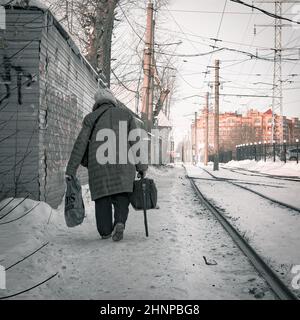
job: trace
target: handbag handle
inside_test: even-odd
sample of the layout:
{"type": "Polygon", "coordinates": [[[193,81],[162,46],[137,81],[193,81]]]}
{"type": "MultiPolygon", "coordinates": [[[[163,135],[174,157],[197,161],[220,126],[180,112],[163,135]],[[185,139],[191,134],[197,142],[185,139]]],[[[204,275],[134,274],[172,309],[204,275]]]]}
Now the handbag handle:
{"type": "Polygon", "coordinates": [[[96,119],[94,123],[90,134],[88,142],[89,141],[90,141],[93,134],[95,128],[99,120],[104,114],[105,113],[112,107],[110,105],[108,108],[101,113],[100,114],[96,119]]]}

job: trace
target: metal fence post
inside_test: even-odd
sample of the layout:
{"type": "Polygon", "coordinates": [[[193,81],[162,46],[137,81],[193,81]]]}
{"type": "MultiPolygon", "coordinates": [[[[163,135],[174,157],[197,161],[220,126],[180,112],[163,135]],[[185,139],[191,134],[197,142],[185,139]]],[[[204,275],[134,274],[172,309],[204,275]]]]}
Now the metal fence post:
{"type": "Polygon", "coordinates": [[[266,160],[267,154],[266,156],[267,150],[267,141],[264,141],[264,162],[266,162],[266,160]]]}
{"type": "Polygon", "coordinates": [[[273,162],[277,161],[276,160],[276,155],[275,148],[276,144],[274,140],[273,142],[273,162]]]}
{"type": "Polygon", "coordinates": [[[296,143],[297,153],[297,165],[299,162],[299,139],[296,139],[296,143]]]}
{"type": "Polygon", "coordinates": [[[251,161],[252,159],[252,143],[249,143],[248,147],[249,157],[248,157],[251,161]]]}
{"type": "Polygon", "coordinates": [[[255,141],[254,146],[254,158],[256,162],[257,160],[257,144],[255,141]]]}
{"type": "Polygon", "coordinates": [[[287,151],[286,144],[286,140],[283,141],[283,146],[284,160],[285,164],[287,162],[286,155],[286,149],[287,151]]]}

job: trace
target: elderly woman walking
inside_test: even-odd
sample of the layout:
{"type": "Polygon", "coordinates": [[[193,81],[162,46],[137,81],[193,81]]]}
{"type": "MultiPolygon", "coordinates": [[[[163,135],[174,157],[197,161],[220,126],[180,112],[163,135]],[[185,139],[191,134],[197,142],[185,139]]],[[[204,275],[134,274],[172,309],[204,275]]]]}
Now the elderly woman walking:
{"type": "MultiPolygon", "coordinates": [[[[97,149],[106,141],[96,141],[97,132],[102,129],[109,129],[113,131],[116,137],[115,150],[116,159],[119,159],[120,121],[127,123],[127,128],[128,132],[134,129],[141,128],[141,123],[129,109],[120,106],[109,89],[105,89],[99,88],[95,95],[95,102],[92,112],[85,117],[83,123],[82,128],[76,140],[67,166],[66,173],[67,176],[75,176],[79,165],[86,161],[88,172],[90,192],[92,200],[95,201],[95,209],[97,228],[100,235],[103,239],[107,239],[111,237],[114,241],[118,241],[122,239],[129,210],[129,198],[130,194],[133,190],[133,185],[137,171],[140,176],[144,176],[148,165],[139,163],[135,164],[129,163],[128,158],[126,164],[118,162],[114,163],[98,161],[97,149]],[[112,218],[112,205],[114,208],[114,222],[112,218]]],[[[130,145],[128,142],[124,149],[128,152],[130,145]]]]}

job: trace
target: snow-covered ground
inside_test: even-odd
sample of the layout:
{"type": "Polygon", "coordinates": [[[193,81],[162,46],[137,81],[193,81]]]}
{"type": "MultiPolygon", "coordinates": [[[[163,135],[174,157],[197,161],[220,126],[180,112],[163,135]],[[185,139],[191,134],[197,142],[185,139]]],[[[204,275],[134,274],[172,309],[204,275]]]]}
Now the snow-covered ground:
{"type": "MultiPolygon", "coordinates": [[[[220,171],[213,172],[214,175],[221,178],[235,179],[234,182],[243,185],[248,188],[259,192],[269,197],[294,206],[300,208],[300,197],[296,195],[300,193],[300,182],[287,180],[275,179],[264,175],[260,176],[259,173],[254,173],[238,169],[238,168],[256,171],[262,173],[275,174],[279,176],[292,176],[294,177],[299,176],[300,180],[300,163],[297,167],[294,163],[288,164],[268,162],[266,163],[262,162],[256,163],[247,160],[240,163],[236,161],[220,166],[220,171]],[[258,170],[260,168],[263,170],[258,170]]],[[[210,162],[208,169],[211,169],[213,164],[210,162]]],[[[197,169],[195,174],[200,173],[197,169]]],[[[206,178],[211,177],[205,175],[206,178]]],[[[194,168],[190,166],[191,170],[194,168]]]]}
{"type": "Polygon", "coordinates": [[[232,160],[228,163],[224,164],[223,167],[232,168],[238,168],[256,171],[267,174],[275,175],[290,176],[300,176],[300,164],[297,164],[296,161],[292,161],[285,163],[280,161],[274,162],[268,159],[266,162],[262,161],[249,160],[237,161],[232,160]]]}
{"type": "MultiPolygon", "coordinates": [[[[211,199],[219,208],[223,209],[224,213],[245,237],[250,243],[278,273],[291,288],[291,281],[294,276],[291,272],[291,268],[295,265],[300,265],[300,252],[299,248],[300,240],[300,215],[299,213],[277,205],[257,195],[233,185],[225,181],[216,181],[209,174],[202,170],[201,166],[196,167],[188,166],[187,171],[190,176],[201,178],[195,181],[199,188],[207,198],[211,199]]],[[[300,183],[291,181],[271,179],[267,177],[253,176],[225,170],[221,167],[219,171],[213,171],[212,163],[207,166],[202,168],[204,168],[218,177],[236,179],[234,182],[273,198],[294,206],[300,208],[300,183]]],[[[245,163],[245,162],[240,163],[234,162],[225,167],[245,167],[257,170],[259,166],[265,172],[272,172],[276,171],[276,174],[293,175],[298,172],[300,165],[294,169],[294,165],[287,164],[276,167],[271,163],[254,165],[252,162],[245,163]]],[[[299,289],[296,293],[300,296],[299,289]]]]}
{"type": "MultiPolygon", "coordinates": [[[[52,210],[47,204],[30,200],[25,201],[2,220],[1,217],[18,203],[22,199],[15,199],[0,212],[0,263],[7,268],[31,253],[43,244],[48,243],[45,247],[7,271],[7,290],[0,290],[0,298],[29,288],[51,276],[59,272],[53,279],[30,291],[16,297],[24,299],[262,299],[273,299],[274,297],[264,282],[211,214],[201,207],[181,167],[156,169],[150,168],[148,176],[155,179],[159,192],[159,209],[149,211],[148,216],[150,238],[145,238],[142,212],[137,212],[131,209],[123,241],[116,243],[111,240],[101,240],[96,230],[93,203],[90,199],[87,187],[83,188],[87,215],[82,225],[71,229],[67,228],[64,221],[63,204],[56,210],[52,210]],[[18,220],[10,221],[20,216],[35,205],[34,210],[18,220]],[[214,264],[207,266],[203,257],[214,264]]],[[[0,209],[10,200],[6,199],[0,203],[0,209]]]]}

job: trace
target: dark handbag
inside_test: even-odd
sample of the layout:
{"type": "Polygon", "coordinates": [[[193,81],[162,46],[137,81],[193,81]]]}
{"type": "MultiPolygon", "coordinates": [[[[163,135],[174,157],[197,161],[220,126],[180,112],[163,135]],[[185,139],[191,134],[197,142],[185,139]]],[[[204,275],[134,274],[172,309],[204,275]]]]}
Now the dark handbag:
{"type": "Polygon", "coordinates": [[[130,202],[136,211],[137,210],[143,210],[144,214],[144,218],[145,232],[147,237],[149,236],[148,229],[147,214],[147,210],[156,208],[157,202],[157,189],[155,184],[153,180],[152,179],[142,178],[142,179],[134,181],[133,191],[130,197],[130,202]]]}
{"type": "Polygon", "coordinates": [[[133,190],[132,194],[130,196],[130,202],[134,209],[137,210],[147,210],[156,208],[157,202],[157,189],[153,179],[144,178],[139,180],[134,181],[133,190]],[[144,186],[144,191],[143,188],[143,184],[144,186]],[[145,195],[145,200],[144,198],[145,195]]]}
{"type": "Polygon", "coordinates": [[[88,153],[90,141],[92,137],[94,129],[95,129],[97,123],[103,114],[111,108],[109,107],[101,113],[95,121],[92,129],[90,134],[87,146],[85,150],[85,152],[81,161],[81,165],[87,168],[88,166],[88,153]]]}

